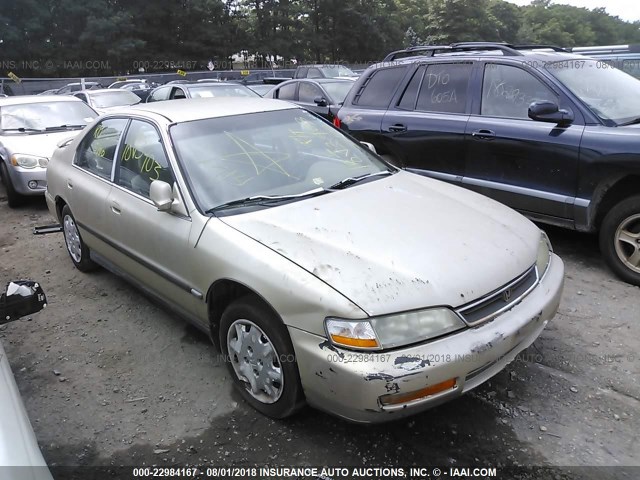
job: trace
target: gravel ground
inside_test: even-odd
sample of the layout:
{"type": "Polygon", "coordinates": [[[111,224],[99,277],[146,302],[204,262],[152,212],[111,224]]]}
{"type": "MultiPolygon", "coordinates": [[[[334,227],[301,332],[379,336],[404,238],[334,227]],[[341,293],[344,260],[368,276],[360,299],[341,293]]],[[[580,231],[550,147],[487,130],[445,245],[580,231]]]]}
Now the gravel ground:
{"type": "MultiPolygon", "coordinates": [[[[566,285],[559,313],[533,346],[491,381],[455,401],[409,419],[380,426],[355,426],[309,408],[287,421],[273,421],[256,413],[233,391],[227,370],[206,336],[157,306],[126,282],[103,270],[84,275],[74,268],[64,248],[62,234],[33,236],[32,227],[53,222],[42,199],[33,199],[20,209],[10,210],[0,186],[0,281],[25,277],[40,281],[50,301],[46,311],[0,328],[0,340],[4,345],[46,461],[52,466],[94,465],[183,464],[321,466],[416,465],[485,466],[536,465],[584,467],[640,466],[640,290],[615,279],[602,263],[594,237],[547,227],[556,251],[566,263],[566,285]]],[[[640,469],[571,469],[576,478],[640,478],[640,469]]],[[[563,472],[557,471],[549,478],[565,478],[563,472]]]]}

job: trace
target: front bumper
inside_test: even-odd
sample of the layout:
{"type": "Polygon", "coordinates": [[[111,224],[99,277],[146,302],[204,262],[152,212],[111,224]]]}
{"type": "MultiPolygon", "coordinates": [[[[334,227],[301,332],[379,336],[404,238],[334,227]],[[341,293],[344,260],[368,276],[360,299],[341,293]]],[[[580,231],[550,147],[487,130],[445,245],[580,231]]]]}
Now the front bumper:
{"type": "Polygon", "coordinates": [[[370,423],[388,421],[412,415],[457,397],[481,384],[502,370],[520,352],[532,344],[558,309],[564,282],[564,264],[558,256],[552,255],[548,270],[540,283],[520,303],[491,321],[425,344],[384,352],[355,352],[333,347],[325,338],[294,328],[289,329],[307,402],[311,405],[354,422],[370,423]],[[396,405],[383,405],[382,397],[387,399],[389,394],[401,395],[421,390],[455,378],[455,386],[441,392],[396,405]]]}
{"type": "Polygon", "coordinates": [[[46,168],[38,167],[30,169],[26,169],[22,167],[11,165],[7,165],[10,178],[13,186],[17,193],[24,195],[40,195],[44,194],[47,185],[46,176],[46,168]],[[30,182],[35,182],[35,188],[31,188],[29,185],[30,182]]]}

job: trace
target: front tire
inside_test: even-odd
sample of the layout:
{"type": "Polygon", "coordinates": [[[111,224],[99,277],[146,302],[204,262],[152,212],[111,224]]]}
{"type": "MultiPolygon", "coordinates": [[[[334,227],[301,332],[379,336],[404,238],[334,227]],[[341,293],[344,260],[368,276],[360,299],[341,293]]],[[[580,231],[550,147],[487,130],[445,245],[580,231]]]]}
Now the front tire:
{"type": "Polygon", "coordinates": [[[600,228],[600,248],[607,264],[620,278],[631,284],[640,285],[640,196],[634,196],[623,201],[614,206],[606,215],[600,228]]]}
{"type": "Polygon", "coordinates": [[[62,222],[65,244],[70,257],[76,268],[82,272],[89,272],[96,269],[97,265],[90,259],[90,250],[83,242],[79,232],[78,227],[69,207],[65,205],[62,210],[62,222]]]}
{"type": "Polygon", "coordinates": [[[304,404],[303,395],[294,350],[286,328],[280,319],[254,296],[245,296],[228,306],[222,315],[219,334],[220,345],[235,386],[246,401],[257,410],[270,417],[279,419],[294,415],[304,404]]]}
{"type": "Polygon", "coordinates": [[[20,206],[23,202],[23,196],[18,193],[14,188],[9,175],[7,166],[2,162],[0,162],[0,172],[7,194],[8,204],[10,208],[15,208],[20,206]]]}

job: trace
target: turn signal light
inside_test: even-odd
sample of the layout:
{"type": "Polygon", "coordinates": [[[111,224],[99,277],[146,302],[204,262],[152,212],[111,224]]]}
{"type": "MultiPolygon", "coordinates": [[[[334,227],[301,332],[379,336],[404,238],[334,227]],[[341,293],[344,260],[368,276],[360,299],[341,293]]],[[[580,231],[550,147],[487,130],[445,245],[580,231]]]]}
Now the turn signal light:
{"type": "Polygon", "coordinates": [[[384,395],[380,397],[381,405],[397,405],[406,403],[450,390],[456,389],[456,379],[454,378],[437,384],[435,384],[413,392],[403,393],[384,395]]]}

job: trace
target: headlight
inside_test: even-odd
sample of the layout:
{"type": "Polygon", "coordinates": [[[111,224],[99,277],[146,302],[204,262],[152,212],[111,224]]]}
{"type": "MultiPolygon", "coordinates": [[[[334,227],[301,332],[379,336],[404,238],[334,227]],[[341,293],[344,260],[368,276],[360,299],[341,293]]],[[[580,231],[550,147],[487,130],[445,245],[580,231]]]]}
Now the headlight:
{"type": "Polygon", "coordinates": [[[46,168],[48,164],[49,160],[48,158],[36,156],[25,154],[15,154],[11,156],[11,163],[15,166],[19,166],[27,169],[38,167],[46,168]]]}
{"type": "Polygon", "coordinates": [[[548,237],[545,232],[541,230],[541,237],[539,245],[536,263],[539,278],[542,278],[546,271],[548,267],[550,260],[550,255],[553,250],[550,242],[548,237]]]}
{"type": "Polygon", "coordinates": [[[332,342],[339,346],[362,349],[379,349],[390,348],[415,343],[456,331],[466,327],[461,318],[452,311],[446,308],[435,308],[424,310],[382,316],[360,321],[330,318],[326,320],[327,332],[332,342]]]}

